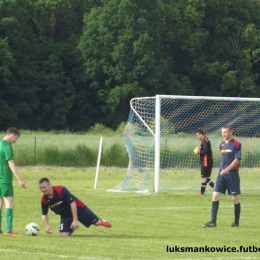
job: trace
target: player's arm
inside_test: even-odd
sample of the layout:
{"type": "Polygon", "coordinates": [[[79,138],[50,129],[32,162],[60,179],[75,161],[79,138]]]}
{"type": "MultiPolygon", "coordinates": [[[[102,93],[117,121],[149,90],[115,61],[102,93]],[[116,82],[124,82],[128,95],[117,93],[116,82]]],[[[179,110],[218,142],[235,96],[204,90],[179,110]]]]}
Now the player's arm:
{"type": "Polygon", "coordinates": [[[49,225],[49,218],[47,213],[46,215],[42,215],[42,219],[44,223],[45,227],[46,233],[52,234],[52,231],[49,225]]]}
{"type": "Polygon", "coordinates": [[[74,231],[75,230],[79,227],[77,213],[77,207],[75,201],[73,201],[70,205],[72,214],[73,220],[71,224],[71,227],[74,231]]]}
{"type": "Polygon", "coordinates": [[[79,227],[78,220],[77,204],[76,204],[74,195],[71,194],[69,190],[65,187],[63,187],[61,191],[62,196],[64,201],[70,205],[72,215],[73,219],[72,224],[71,222],[71,227],[74,231],[75,230],[79,227]]]}
{"type": "Polygon", "coordinates": [[[204,140],[201,144],[201,147],[199,151],[200,154],[204,154],[208,153],[210,149],[209,148],[209,143],[204,140]]]}
{"type": "Polygon", "coordinates": [[[49,207],[44,201],[44,197],[43,195],[41,202],[42,218],[43,221],[45,226],[46,233],[52,234],[52,231],[49,225],[49,220],[48,213],[49,207]]]}
{"type": "Polygon", "coordinates": [[[18,172],[15,164],[13,160],[8,160],[8,165],[11,170],[15,176],[18,180],[20,184],[20,185],[22,188],[26,188],[26,182],[21,176],[18,172]]]}

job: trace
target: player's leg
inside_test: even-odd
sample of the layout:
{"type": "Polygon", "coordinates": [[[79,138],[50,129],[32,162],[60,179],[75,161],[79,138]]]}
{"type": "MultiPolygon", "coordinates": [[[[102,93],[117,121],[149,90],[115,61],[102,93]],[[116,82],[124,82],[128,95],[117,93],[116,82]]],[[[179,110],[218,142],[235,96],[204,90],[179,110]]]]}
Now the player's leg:
{"type": "Polygon", "coordinates": [[[240,214],[241,210],[241,206],[239,198],[239,194],[241,194],[240,189],[240,179],[237,171],[232,171],[232,174],[229,174],[228,177],[229,182],[228,193],[231,197],[234,205],[234,221],[231,225],[231,227],[239,227],[240,214]]]}
{"type": "Polygon", "coordinates": [[[206,168],[208,168],[207,173],[207,184],[212,188],[214,188],[214,184],[215,185],[213,181],[212,181],[210,177],[211,175],[213,165],[210,166],[206,168]]]}
{"type": "Polygon", "coordinates": [[[110,222],[109,221],[100,219],[97,215],[86,206],[83,208],[78,210],[78,219],[82,224],[88,228],[91,225],[99,226],[101,225],[105,227],[109,227],[110,228],[112,226],[110,222]]]}
{"type": "Polygon", "coordinates": [[[74,218],[70,217],[61,216],[59,231],[61,237],[66,237],[70,236],[73,232],[73,229],[71,228],[71,224],[73,220],[73,219],[74,218]]]}
{"type": "Polygon", "coordinates": [[[239,196],[237,195],[235,196],[231,196],[232,198],[232,200],[234,204],[234,221],[231,225],[231,227],[239,227],[239,223],[241,210],[241,205],[239,200],[239,196]]]}
{"type": "Polygon", "coordinates": [[[211,221],[205,224],[204,226],[207,227],[216,227],[217,223],[217,215],[219,207],[219,200],[222,193],[225,194],[226,190],[226,186],[223,176],[219,175],[218,176],[212,197],[212,202],[211,217],[211,221]]]}
{"type": "Polygon", "coordinates": [[[205,193],[205,191],[207,183],[207,177],[203,174],[205,174],[205,167],[201,165],[201,189],[199,193],[198,192],[197,196],[203,196],[205,193]]]}
{"type": "Polygon", "coordinates": [[[11,184],[3,184],[2,187],[2,192],[4,200],[5,206],[5,211],[4,216],[5,214],[5,220],[6,224],[5,227],[5,231],[6,235],[11,236],[17,236],[18,234],[13,231],[13,225],[12,227],[13,221],[13,216],[14,200],[14,196],[13,185],[11,184]]]}
{"type": "Polygon", "coordinates": [[[200,193],[196,194],[199,196],[201,196],[205,195],[205,193],[207,182],[207,178],[205,178],[202,174],[201,179],[201,189],[200,193]]]}
{"type": "Polygon", "coordinates": [[[214,188],[214,184],[215,185],[213,181],[212,182],[211,178],[208,177],[207,180],[207,184],[212,188],[214,188]]]}
{"type": "Polygon", "coordinates": [[[213,189],[214,185],[214,184],[209,177],[210,177],[212,169],[212,166],[206,166],[208,167],[201,166],[201,192],[197,195],[204,195],[205,193],[207,184],[209,184],[213,189]]]}
{"type": "Polygon", "coordinates": [[[0,234],[3,234],[2,229],[2,210],[4,202],[3,198],[0,198],[0,234]]]}
{"type": "Polygon", "coordinates": [[[219,207],[219,201],[221,194],[221,192],[215,191],[214,190],[212,197],[212,206],[211,221],[216,224],[217,219],[217,215],[219,207]]]}
{"type": "Polygon", "coordinates": [[[3,234],[2,229],[2,211],[4,202],[2,194],[2,184],[0,184],[0,234],[3,234]]]}
{"type": "Polygon", "coordinates": [[[109,221],[101,219],[98,219],[100,220],[93,225],[99,226],[100,225],[101,225],[105,227],[109,227],[108,228],[112,227],[112,225],[109,221]]]}

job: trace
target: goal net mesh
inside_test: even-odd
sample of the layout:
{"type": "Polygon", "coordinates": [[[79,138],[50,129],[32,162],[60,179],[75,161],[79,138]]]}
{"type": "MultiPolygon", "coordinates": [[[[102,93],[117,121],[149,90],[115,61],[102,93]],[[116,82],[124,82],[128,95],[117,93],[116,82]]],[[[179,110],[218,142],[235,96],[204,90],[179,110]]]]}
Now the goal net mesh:
{"type": "MultiPolygon", "coordinates": [[[[242,144],[242,157],[240,170],[241,186],[242,189],[253,189],[260,188],[260,101],[221,100],[194,99],[176,98],[173,96],[166,97],[164,95],[161,99],[160,134],[160,168],[159,189],[199,189],[200,185],[200,164],[199,155],[195,155],[193,151],[195,147],[200,147],[200,141],[194,137],[196,129],[203,129],[206,135],[211,141],[214,163],[211,178],[215,181],[218,173],[218,169],[220,162],[220,154],[218,148],[219,143],[223,140],[221,134],[221,127],[225,125],[231,125],[234,130],[234,138],[239,140],[242,144]]],[[[145,98],[133,98],[130,103],[131,108],[128,120],[125,128],[123,134],[126,144],[126,148],[129,158],[129,163],[126,175],[122,182],[114,191],[138,191],[142,192],[154,190],[155,127],[155,97],[147,97],[145,98]]]]}

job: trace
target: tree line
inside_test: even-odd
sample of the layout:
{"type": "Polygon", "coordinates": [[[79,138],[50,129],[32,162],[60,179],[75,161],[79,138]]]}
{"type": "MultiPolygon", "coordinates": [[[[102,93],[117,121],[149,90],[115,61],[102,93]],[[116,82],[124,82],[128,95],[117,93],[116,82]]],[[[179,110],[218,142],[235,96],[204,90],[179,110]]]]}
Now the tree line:
{"type": "Polygon", "coordinates": [[[130,98],[140,96],[153,96],[157,94],[211,96],[250,97],[259,97],[260,89],[259,73],[260,69],[260,0],[176,0],[0,0],[0,129],[4,130],[10,126],[26,129],[37,130],[66,129],[70,131],[86,130],[98,122],[114,129],[128,118],[130,98]]]}

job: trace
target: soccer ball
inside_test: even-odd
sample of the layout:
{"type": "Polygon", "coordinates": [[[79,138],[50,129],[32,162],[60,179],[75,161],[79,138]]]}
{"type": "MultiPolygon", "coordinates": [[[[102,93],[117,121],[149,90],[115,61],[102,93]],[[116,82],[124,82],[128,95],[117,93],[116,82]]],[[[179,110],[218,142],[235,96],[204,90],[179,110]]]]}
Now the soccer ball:
{"type": "Polygon", "coordinates": [[[39,226],[35,223],[30,223],[28,224],[27,224],[25,228],[26,230],[26,234],[29,236],[37,236],[38,232],[40,231],[39,226]]]}

